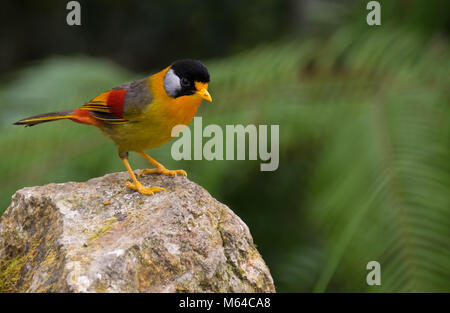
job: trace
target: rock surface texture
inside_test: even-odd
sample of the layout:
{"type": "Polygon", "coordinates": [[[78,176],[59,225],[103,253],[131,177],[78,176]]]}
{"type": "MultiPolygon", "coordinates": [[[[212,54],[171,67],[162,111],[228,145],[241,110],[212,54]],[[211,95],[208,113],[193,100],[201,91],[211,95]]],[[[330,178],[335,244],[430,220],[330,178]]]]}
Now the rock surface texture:
{"type": "Polygon", "coordinates": [[[184,177],[171,177],[155,175],[143,176],[141,180],[145,186],[161,186],[168,190],[151,196],[145,196],[123,187],[129,175],[125,172],[111,174],[81,183],[66,183],[24,188],[15,193],[10,206],[0,219],[0,292],[275,292],[273,281],[269,271],[254,244],[248,228],[228,207],[218,202],[204,189],[184,177]]]}

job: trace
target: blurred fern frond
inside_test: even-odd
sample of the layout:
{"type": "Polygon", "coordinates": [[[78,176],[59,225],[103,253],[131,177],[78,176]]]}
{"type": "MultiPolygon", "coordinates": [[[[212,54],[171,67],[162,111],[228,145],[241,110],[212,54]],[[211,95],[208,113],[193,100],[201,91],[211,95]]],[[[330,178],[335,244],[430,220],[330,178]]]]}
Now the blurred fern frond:
{"type": "MultiPolygon", "coordinates": [[[[295,291],[370,291],[409,292],[450,291],[450,255],[449,136],[450,114],[448,87],[450,64],[448,44],[445,38],[425,38],[404,29],[386,27],[376,31],[358,31],[345,27],[325,41],[297,43],[259,49],[236,60],[222,61],[216,66],[221,75],[217,83],[226,95],[218,100],[218,107],[238,105],[245,110],[254,110],[253,122],[280,123],[282,153],[279,172],[288,162],[286,154],[307,149],[314,142],[313,159],[298,158],[298,162],[310,162],[308,170],[289,182],[291,189],[287,191],[276,187],[286,176],[271,181],[272,193],[284,199],[282,207],[287,204],[296,206],[297,214],[286,208],[277,214],[298,215],[296,227],[309,229],[306,235],[318,234],[319,238],[302,238],[305,234],[286,223],[283,230],[295,237],[290,240],[279,236],[280,242],[266,236],[267,226],[251,225],[251,229],[268,242],[279,247],[270,249],[268,253],[283,253],[283,247],[292,250],[290,256],[273,262],[272,270],[280,277],[278,290],[295,291]],[[382,287],[367,286],[366,281],[366,264],[373,259],[382,266],[382,287]],[[307,270],[295,268],[306,264],[316,264],[307,270]],[[321,252],[319,261],[315,252],[318,248],[321,252]],[[302,174],[310,175],[305,180],[299,178],[302,174]],[[246,86],[236,90],[235,86],[246,86]]],[[[262,208],[256,206],[251,213],[244,212],[249,201],[234,200],[251,222],[262,208]]],[[[240,185],[265,185],[257,180],[249,179],[240,185]]],[[[264,197],[258,204],[270,203],[269,196],[264,197]]],[[[228,116],[233,123],[241,120],[237,117],[228,116]]]]}

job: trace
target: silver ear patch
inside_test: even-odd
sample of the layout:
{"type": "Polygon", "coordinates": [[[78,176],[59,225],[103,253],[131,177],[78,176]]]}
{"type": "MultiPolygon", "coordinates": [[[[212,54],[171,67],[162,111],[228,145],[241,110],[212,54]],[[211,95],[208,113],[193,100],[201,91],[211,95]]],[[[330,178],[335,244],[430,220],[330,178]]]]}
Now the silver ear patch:
{"type": "Polygon", "coordinates": [[[164,78],[164,88],[165,90],[170,96],[175,97],[178,92],[182,89],[180,81],[180,79],[171,68],[166,74],[164,78]]]}

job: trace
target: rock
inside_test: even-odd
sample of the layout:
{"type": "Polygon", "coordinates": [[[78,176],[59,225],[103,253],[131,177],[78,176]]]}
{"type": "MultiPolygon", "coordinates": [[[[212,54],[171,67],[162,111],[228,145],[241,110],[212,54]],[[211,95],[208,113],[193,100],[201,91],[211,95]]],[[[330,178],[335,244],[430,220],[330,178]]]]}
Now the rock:
{"type": "Polygon", "coordinates": [[[248,228],[229,208],[216,200],[204,189],[182,176],[172,177],[161,175],[150,175],[141,177],[144,186],[162,186],[168,190],[149,197],[123,187],[129,177],[126,172],[111,174],[80,183],[73,182],[23,188],[14,194],[11,204],[0,219],[0,292],[275,292],[274,285],[269,270],[255,247],[248,228]]]}

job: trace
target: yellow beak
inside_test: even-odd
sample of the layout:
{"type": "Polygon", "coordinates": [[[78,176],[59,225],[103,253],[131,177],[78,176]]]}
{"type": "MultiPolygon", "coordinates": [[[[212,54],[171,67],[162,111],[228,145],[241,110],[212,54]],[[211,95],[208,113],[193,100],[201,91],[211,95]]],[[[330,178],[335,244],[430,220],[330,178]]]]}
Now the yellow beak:
{"type": "Polygon", "coordinates": [[[208,83],[196,82],[195,83],[196,90],[196,94],[200,96],[201,98],[210,102],[212,102],[212,98],[210,94],[207,89],[208,89],[208,83]]]}
{"type": "Polygon", "coordinates": [[[202,98],[207,101],[212,102],[212,98],[210,94],[206,88],[203,88],[199,90],[195,93],[197,94],[202,98]]]}

